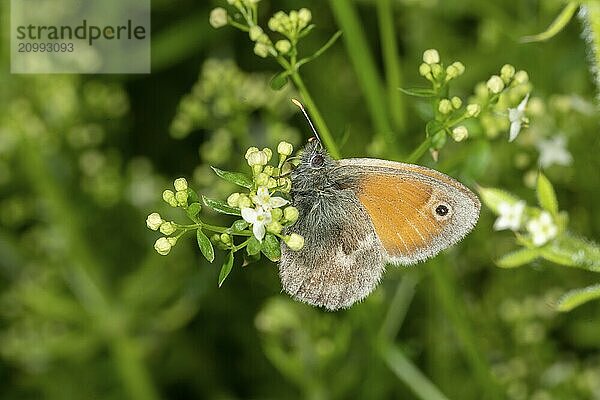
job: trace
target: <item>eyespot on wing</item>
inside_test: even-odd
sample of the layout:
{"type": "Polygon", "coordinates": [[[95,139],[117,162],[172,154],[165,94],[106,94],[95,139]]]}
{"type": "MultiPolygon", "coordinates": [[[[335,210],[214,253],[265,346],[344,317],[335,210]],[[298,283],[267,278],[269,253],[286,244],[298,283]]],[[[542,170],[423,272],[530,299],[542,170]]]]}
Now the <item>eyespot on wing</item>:
{"type": "Polygon", "coordinates": [[[357,197],[366,210],[384,247],[388,254],[390,262],[398,264],[412,264],[429,258],[464,238],[474,227],[479,217],[480,203],[476,195],[459,182],[437,171],[415,165],[368,159],[340,160],[340,174],[355,177],[354,189],[357,197]]]}

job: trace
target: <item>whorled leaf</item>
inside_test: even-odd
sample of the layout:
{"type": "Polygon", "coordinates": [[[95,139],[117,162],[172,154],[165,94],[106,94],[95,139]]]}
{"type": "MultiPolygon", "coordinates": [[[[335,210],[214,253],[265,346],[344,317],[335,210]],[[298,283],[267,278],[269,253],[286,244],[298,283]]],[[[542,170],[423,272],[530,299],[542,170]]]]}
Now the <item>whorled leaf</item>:
{"type": "Polygon", "coordinates": [[[561,296],[557,302],[556,307],[557,310],[563,312],[567,312],[585,303],[596,299],[600,299],[600,283],[595,285],[589,286],[584,288],[576,289],[570,291],[561,296]]]}
{"type": "Polygon", "coordinates": [[[268,258],[272,261],[275,262],[279,261],[281,254],[280,244],[278,240],[273,234],[267,233],[261,244],[261,252],[268,258]]]}
{"type": "Polygon", "coordinates": [[[197,229],[196,234],[198,245],[202,253],[206,259],[211,263],[214,259],[214,249],[212,244],[207,236],[203,233],[201,229],[197,229]]]}
{"type": "Polygon", "coordinates": [[[202,200],[205,205],[218,212],[224,214],[237,216],[241,216],[241,212],[239,209],[229,206],[226,202],[218,200],[210,199],[202,195],[202,200]]]}
{"type": "Polygon", "coordinates": [[[516,204],[521,199],[505,191],[495,188],[491,188],[479,187],[478,191],[481,197],[483,203],[489,208],[496,214],[499,214],[499,208],[500,204],[505,203],[512,205],[516,204]]]}
{"type": "Polygon", "coordinates": [[[595,272],[600,272],[600,247],[594,243],[574,236],[568,233],[564,233],[555,239],[549,244],[540,248],[541,256],[547,260],[561,265],[580,268],[595,272]]]}
{"type": "Polygon", "coordinates": [[[558,204],[555,192],[553,187],[550,181],[541,173],[539,173],[537,181],[537,187],[536,192],[539,204],[542,208],[550,213],[554,216],[558,215],[558,204]]]}
{"type": "Polygon", "coordinates": [[[211,166],[214,172],[220,177],[227,181],[235,184],[242,187],[249,189],[253,187],[253,182],[251,178],[245,174],[236,172],[225,171],[211,166]]]}
{"type": "Polygon", "coordinates": [[[227,255],[222,266],[219,274],[218,285],[220,287],[221,287],[231,271],[233,266],[234,256],[233,251],[232,251],[227,254],[227,255]]]}
{"type": "Polygon", "coordinates": [[[261,244],[253,235],[249,240],[247,245],[246,248],[247,253],[252,256],[257,254],[260,253],[261,249],[261,244]]]}
{"type": "Polygon", "coordinates": [[[514,268],[522,266],[531,262],[540,257],[540,253],[538,249],[534,248],[525,248],[506,254],[496,261],[497,265],[502,268],[514,268]]]}
{"type": "Polygon", "coordinates": [[[436,92],[432,89],[426,88],[399,88],[400,91],[405,94],[416,97],[427,98],[431,98],[436,96],[436,92]]]}

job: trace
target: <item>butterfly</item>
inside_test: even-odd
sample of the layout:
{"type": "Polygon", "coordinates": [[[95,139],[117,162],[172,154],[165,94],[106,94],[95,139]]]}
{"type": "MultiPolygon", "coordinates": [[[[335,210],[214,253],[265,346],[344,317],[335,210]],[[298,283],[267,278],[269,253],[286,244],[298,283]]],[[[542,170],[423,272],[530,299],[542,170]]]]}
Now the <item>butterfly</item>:
{"type": "Polygon", "coordinates": [[[475,227],[480,211],[480,201],[472,191],[454,179],[440,172],[417,165],[368,158],[332,159],[324,148],[314,127],[302,105],[294,100],[307,118],[315,136],[304,148],[299,165],[291,172],[292,188],[292,204],[299,210],[299,219],[290,229],[304,237],[305,245],[300,251],[292,251],[284,243],[278,270],[283,289],[295,299],[331,310],[347,308],[369,295],[379,283],[387,265],[411,265],[434,256],[444,249],[462,240],[475,227]]]}

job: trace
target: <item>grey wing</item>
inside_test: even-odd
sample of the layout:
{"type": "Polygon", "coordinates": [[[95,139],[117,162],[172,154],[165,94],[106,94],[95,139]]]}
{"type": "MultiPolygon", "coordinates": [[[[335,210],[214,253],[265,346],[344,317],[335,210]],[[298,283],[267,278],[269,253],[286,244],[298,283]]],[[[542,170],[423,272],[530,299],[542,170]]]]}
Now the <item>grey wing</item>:
{"type": "Polygon", "coordinates": [[[305,240],[305,246],[299,251],[293,251],[283,244],[279,269],[283,290],[296,299],[312,305],[324,307],[330,310],[350,307],[354,303],[364,298],[377,286],[385,267],[385,252],[366,211],[353,194],[347,192],[344,196],[340,193],[333,199],[318,198],[311,203],[299,205],[300,217],[291,230],[303,236],[305,240]]]}

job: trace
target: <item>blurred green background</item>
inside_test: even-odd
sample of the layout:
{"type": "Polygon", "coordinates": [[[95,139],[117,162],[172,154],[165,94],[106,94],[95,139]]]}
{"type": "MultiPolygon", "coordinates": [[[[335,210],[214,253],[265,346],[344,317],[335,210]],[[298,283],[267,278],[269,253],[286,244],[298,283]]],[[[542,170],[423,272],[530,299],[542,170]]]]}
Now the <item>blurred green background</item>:
{"type": "MultiPolygon", "coordinates": [[[[209,165],[241,170],[247,146],[274,146],[283,138],[300,146],[310,135],[304,120],[288,99],[297,95],[291,85],[275,93],[268,82],[279,67],[273,60],[256,57],[247,34],[227,27],[216,30],[207,23],[210,10],[226,1],[152,1],[152,73],[148,75],[10,75],[8,69],[9,3],[2,1],[3,34],[0,93],[0,399],[226,399],[231,398],[392,399],[600,399],[600,306],[593,301],[565,315],[554,312],[551,303],[566,290],[591,284],[598,279],[591,273],[540,262],[515,270],[497,269],[493,260],[515,247],[512,234],[492,231],[493,215],[484,208],[477,228],[463,242],[429,262],[408,268],[390,268],[380,286],[366,301],[342,312],[330,313],[298,303],[281,294],[276,265],[266,261],[246,267],[236,264],[224,287],[217,288],[220,252],[214,265],[204,261],[193,238],[182,239],[166,258],[158,255],[152,247],[156,236],[145,227],[144,218],[153,210],[171,218],[180,217],[160,199],[175,177],[184,176],[199,193],[222,198],[233,189],[210,172],[209,165]]],[[[381,35],[382,18],[392,17],[399,69],[394,82],[403,87],[426,86],[418,71],[424,49],[436,48],[447,63],[460,59],[467,71],[453,87],[457,95],[468,96],[477,82],[485,80],[507,62],[528,71],[535,100],[530,126],[514,144],[507,143],[507,132],[473,131],[473,140],[444,147],[436,165],[427,154],[420,162],[444,171],[473,187],[475,183],[503,188],[534,202],[531,174],[537,171],[536,139],[562,134],[574,161],[568,166],[553,165],[544,171],[556,187],[561,208],[569,212],[571,230],[594,241],[600,236],[599,122],[594,81],[580,19],[574,18],[563,31],[547,42],[524,44],[518,38],[543,31],[565,5],[558,0],[494,1],[388,0],[260,1],[260,20],[264,24],[275,11],[309,7],[317,27],[300,45],[310,55],[341,28],[343,38],[300,73],[345,157],[407,155],[424,139],[424,125],[432,112],[418,99],[390,94],[395,88],[386,84],[381,35]],[[393,99],[389,119],[399,146],[393,150],[378,141],[378,124],[367,104],[381,95],[393,99]],[[359,77],[371,59],[378,75],[366,85],[359,77]],[[351,59],[351,52],[363,32],[368,52],[351,59]],[[361,23],[352,26],[348,12],[353,10],[361,23]]],[[[208,213],[206,219],[228,225],[232,220],[208,213]]]]}

